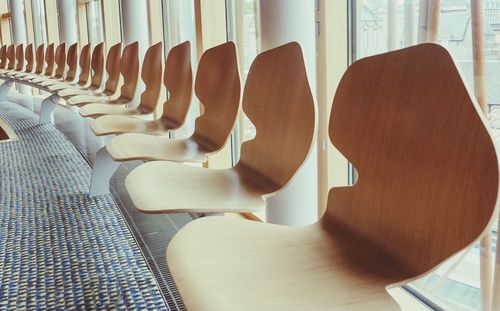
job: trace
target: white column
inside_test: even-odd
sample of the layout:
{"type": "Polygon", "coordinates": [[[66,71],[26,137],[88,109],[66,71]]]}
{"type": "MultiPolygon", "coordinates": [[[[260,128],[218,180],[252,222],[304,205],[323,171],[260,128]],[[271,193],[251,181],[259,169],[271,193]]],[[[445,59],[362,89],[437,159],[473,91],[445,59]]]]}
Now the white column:
{"type": "MultiPolygon", "coordinates": [[[[16,46],[23,43],[25,49],[27,44],[27,38],[26,25],[24,17],[24,0],[9,0],[10,11],[12,15],[11,22],[12,28],[13,42],[16,46]]],[[[31,88],[28,86],[20,84],[16,84],[20,93],[28,95],[31,94],[31,88]]]]}
{"type": "MultiPolygon", "coordinates": [[[[124,45],[127,45],[136,41],[139,41],[139,70],[141,70],[144,55],[147,49],[150,45],[149,39],[148,18],[148,12],[147,1],[137,0],[121,0],[121,11],[122,29],[124,45]]],[[[139,78],[133,102],[128,106],[134,106],[138,105],[140,96],[139,94],[142,93],[145,88],[143,81],[139,78]]],[[[140,78],[140,71],[139,76],[140,78]]]]}
{"type": "MultiPolygon", "coordinates": [[[[259,2],[261,46],[264,51],[292,41],[297,41],[301,46],[304,54],[308,77],[312,93],[316,95],[316,45],[315,0],[265,0],[259,2]]],[[[317,151],[316,145],[303,166],[289,185],[282,191],[267,200],[266,217],[267,222],[295,226],[310,224],[317,221],[318,213],[317,151]]]]}
{"type": "Polygon", "coordinates": [[[405,16],[404,21],[405,21],[404,26],[404,34],[405,42],[404,46],[407,47],[414,45],[415,45],[416,41],[415,34],[415,5],[414,0],[405,0],[404,7],[404,12],[405,16]]]}
{"type": "Polygon", "coordinates": [[[79,37],[78,28],[78,20],[76,6],[76,0],[58,0],[57,4],[58,10],[59,29],[60,37],[60,41],[66,43],[67,48],[73,44],[78,42],[79,37]]]}
{"type": "Polygon", "coordinates": [[[397,1],[391,0],[387,0],[388,11],[387,12],[387,18],[388,46],[388,50],[394,50],[398,48],[398,15],[397,13],[398,5],[397,1]]]}

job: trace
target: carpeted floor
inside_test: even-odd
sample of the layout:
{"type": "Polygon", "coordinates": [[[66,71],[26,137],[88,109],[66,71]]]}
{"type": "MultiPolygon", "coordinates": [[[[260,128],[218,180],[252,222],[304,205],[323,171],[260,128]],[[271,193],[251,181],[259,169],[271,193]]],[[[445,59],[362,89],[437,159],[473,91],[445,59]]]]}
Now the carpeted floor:
{"type": "Polygon", "coordinates": [[[90,198],[86,195],[91,169],[71,143],[51,125],[38,126],[38,116],[14,103],[0,102],[0,117],[10,125],[19,137],[19,141],[0,143],[0,310],[20,309],[59,310],[133,309],[168,310],[153,276],[145,261],[139,248],[110,195],[90,198]]]}

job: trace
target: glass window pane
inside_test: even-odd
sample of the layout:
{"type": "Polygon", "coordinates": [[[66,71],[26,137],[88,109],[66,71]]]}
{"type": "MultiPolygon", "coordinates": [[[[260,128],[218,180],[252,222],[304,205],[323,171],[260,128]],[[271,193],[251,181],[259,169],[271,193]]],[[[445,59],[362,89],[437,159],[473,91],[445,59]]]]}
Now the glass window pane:
{"type": "MultiPolygon", "coordinates": [[[[438,42],[449,50],[471,89],[474,82],[472,51],[473,42],[472,37],[470,0],[441,1],[441,8],[423,10],[421,6],[422,2],[417,0],[361,0],[353,1],[355,38],[353,44],[353,58],[357,59],[391,50],[416,44],[416,38],[425,38],[426,33],[418,33],[419,13],[422,12],[422,19],[428,18],[430,14],[438,14],[439,20],[438,42]]],[[[449,260],[429,275],[410,284],[410,288],[416,290],[425,297],[448,310],[480,310],[481,299],[480,286],[480,249],[478,244],[449,260]]],[[[500,0],[486,0],[485,5],[485,30],[484,39],[485,47],[487,96],[489,109],[489,117],[494,133],[500,142],[500,80],[500,10],[500,0]]],[[[497,223],[493,229],[493,242],[492,253],[496,249],[497,223]]]]}

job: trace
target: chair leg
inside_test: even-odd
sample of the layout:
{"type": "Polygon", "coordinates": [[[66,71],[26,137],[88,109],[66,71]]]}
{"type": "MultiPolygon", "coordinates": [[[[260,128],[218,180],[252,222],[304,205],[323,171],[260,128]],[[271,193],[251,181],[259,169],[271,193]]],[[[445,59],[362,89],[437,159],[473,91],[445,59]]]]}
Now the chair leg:
{"type": "Polygon", "coordinates": [[[7,100],[7,96],[14,82],[12,79],[9,79],[0,85],[0,100],[7,100]]]}
{"type": "Polygon", "coordinates": [[[121,163],[115,162],[109,154],[106,148],[107,147],[103,147],[97,152],[95,161],[93,166],[90,186],[89,191],[89,196],[93,197],[109,193],[109,186],[110,180],[112,176],[121,163]]]}
{"type": "Polygon", "coordinates": [[[42,101],[41,107],[39,124],[55,123],[54,122],[54,111],[57,104],[59,100],[58,96],[54,94],[46,98],[42,101]]]}

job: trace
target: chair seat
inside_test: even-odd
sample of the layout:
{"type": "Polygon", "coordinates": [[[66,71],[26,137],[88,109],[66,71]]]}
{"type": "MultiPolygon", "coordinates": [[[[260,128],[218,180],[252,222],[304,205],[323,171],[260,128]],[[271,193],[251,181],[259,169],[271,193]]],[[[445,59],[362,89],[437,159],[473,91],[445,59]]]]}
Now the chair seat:
{"type": "Polygon", "coordinates": [[[38,82],[37,83],[41,86],[48,87],[52,85],[58,84],[65,83],[63,79],[48,79],[38,82]]]}
{"type": "Polygon", "coordinates": [[[136,108],[128,108],[123,105],[117,105],[109,104],[109,101],[102,103],[94,103],[88,104],[82,107],[80,111],[80,115],[84,117],[96,117],[106,115],[111,115],[132,116],[138,116],[142,113],[136,108]]]}
{"type": "Polygon", "coordinates": [[[5,75],[11,77],[15,76],[20,73],[23,73],[23,71],[9,71],[11,72],[6,72],[5,75]]]}
{"type": "Polygon", "coordinates": [[[47,88],[50,89],[52,91],[57,91],[65,89],[78,89],[82,86],[76,83],[58,83],[56,84],[51,85],[47,88]]]}
{"type": "Polygon", "coordinates": [[[21,72],[19,73],[18,73],[14,76],[17,78],[21,78],[26,77],[32,75],[32,73],[25,72],[21,72]]]}
{"type": "MultiPolygon", "coordinates": [[[[353,240],[338,234],[334,239],[317,224],[306,227],[287,227],[224,217],[206,217],[192,222],[184,227],[171,241],[167,253],[167,261],[179,291],[188,310],[192,311],[199,310],[207,311],[240,310],[276,311],[283,310],[333,311],[400,310],[398,305],[385,290],[385,285],[392,283],[395,278],[386,274],[390,271],[394,273],[394,267],[387,269],[389,263],[380,256],[362,251],[353,240]]],[[[167,203],[171,199],[163,194],[163,200],[167,203]]]]}
{"type": "Polygon", "coordinates": [[[21,79],[26,81],[30,81],[44,76],[36,74],[29,74],[31,75],[24,76],[19,79],[21,79]]]}
{"type": "MultiPolygon", "coordinates": [[[[97,102],[104,102],[109,101],[111,96],[103,93],[99,94],[84,94],[75,96],[67,100],[67,103],[72,106],[81,106],[97,102]]],[[[62,95],[60,96],[64,96],[66,95],[62,95]]]]}
{"type": "MultiPolygon", "coordinates": [[[[62,89],[58,91],[58,95],[61,97],[73,97],[81,95],[98,96],[103,97],[99,95],[103,93],[99,90],[90,88],[70,88],[68,89],[62,89]]],[[[102,95],[105,96],[107,95],[102,95]]]]}
{"type": "Polygon", "coordinates": [[[210,169],[163,161],[154,161],[142,165],[133,170],[126,178],[126,187],[136,207],[143,212],[155,213],[166,212],[186,212],[207,213],[230,212],[253,212],[262,211],[265,206],[265,202],[261,195],[262,189],[255,187],[250,178],[242,178],[236,169],[210,169]]]}
{"type": "Polygon", "coordinates": [[[156,120],[146,120],[139,118],[121,116],[111,115],[105,115],[107,116],[102,116],[94,120],[92,124],[92,129],[95,135],[100,136],[113,134],[134,133],[142,133],[152,135],[166,135],[172,128],[160,119],[156,120]]]}
{"type": "Polygon", "coordinates": [[[32,80],[33,83],[36,83],[42,86],[47,86],[51,84],[61,83],[64,80],[60,79],[55,79],[51,77],[43,76],[45,77],[40,77],[32,80]]]}
{"type": "Polygon", "coordinates": [[[207,160],[206,150],[202,149],[197,143],[190,139],[170,139],[165,137],[134,133],[120,135],[115,137],[108,143],[106,147],[112,158],[116,161],[143,160],[147,161],[162,160],[180,162],[203,162],[207,160]]]}

